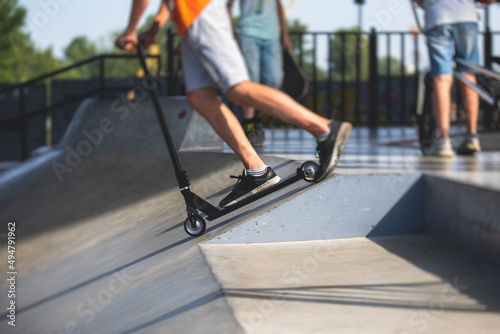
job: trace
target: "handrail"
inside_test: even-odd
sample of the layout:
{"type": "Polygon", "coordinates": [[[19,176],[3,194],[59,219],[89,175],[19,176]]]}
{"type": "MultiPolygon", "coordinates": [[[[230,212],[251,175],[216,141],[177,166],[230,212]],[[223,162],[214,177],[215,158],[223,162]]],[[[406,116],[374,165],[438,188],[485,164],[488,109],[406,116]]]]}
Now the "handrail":
{"type": "MultiPolygon", "coordinates": [[[[105,88],[105,68],[104,64],[106,59],[116,59],[123,58],[132,59],[138,57],[135,55],[113,54],[101,54],[65,67],[60,69],[29,80],[22,83],[13,85],[1,91],[0,95],[9,93],[19,89],[19,95],[18,99],[19,107],[19,116],[15,119],[0,121],[1,125],[16,123],[18,124],[21,137],[21,148],[22,160],[28,159],[28,153],[27,121],[32,118],[46,113],[51,110],[64,106],[68,104],[80,101],[86,98],[99,93],[102,95],[105,92],[115,90],[115,88],[109,87],[105,88]],[[99,60],[99,76],[95,79],[99,79],[99,88],[73,98],[68,99],[64,101],[44,107],[38,111],[27,114],[25,108],[24,97],[25,87],[40,81],[53,77],[57,75],[94,62],[99,60]]],[[[161,60],[160,55],[148,55],[147,58],[154,58],[158,60],[157,75],[159,75],[161,66],[161,60]]]]}
{"type": "MultiPolygon", "coordinates": [[[[81,61],[60,69],[40,76],[19,84],[15,84],[7,89],[0,91],[0,95],[5,94],[32,84],[36,82],[41,81],[73,69],[91,63],[95,61],[101,60],[109,58],[111,59],[116,58],[128,58],[130,59],[138,57],[135,55],[107,54],[102,54],[100,55],[94,56],[88,59],[81,61]]],[[[156,58],[160,60],[160,55],[147,55],[146,58],[156,58]]]]}

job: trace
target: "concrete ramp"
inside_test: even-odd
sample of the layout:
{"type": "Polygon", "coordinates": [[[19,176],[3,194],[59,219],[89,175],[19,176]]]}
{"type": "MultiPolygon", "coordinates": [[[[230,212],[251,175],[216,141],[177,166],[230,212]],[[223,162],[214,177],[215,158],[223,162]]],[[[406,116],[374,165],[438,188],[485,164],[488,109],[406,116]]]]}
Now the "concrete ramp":
{"type": "MultiPolygon", "coordinates": [[[[29,159],[0,174],[0,189],[7,189],[11,190],[4,194],[10,196],[24,191],[35,182],[36,176],[41,172],[45,173],[51,170],[53,175],[61,182],[79,168],[97,152],[150,153],[154,154],[169,155],[154,111],[152,101],[148,100],[138,101],[132,101],[108,98],[90,98],[82,102],[66,130],[62,139],[58,144],[45,150],[40,154],[36,154],[29,159]]],[[[185,97],[161,98],[164,116],[168,124],[175,147],[186,151],[202,148],[206,150],[222,150],[223,142],[211,128],[208,123],[191,108],[185,97]]],[[[3,196],[0,192],[0,201],[3,196]]]]}
{"type": "MultiPolygon", "coordinates": [[[[68,147],[72,150],[83,155],[96,149],[105,150],[115,150],[131,152],[141,151],[166,153],[166,147],[151,100],[133,101],[114,99],[95,99],[86,99],[80,106],[58,146],[62,148],[68,147]]],[[[195,112],[184,97],[160,98],[163,111],[172,139],[177,150],[182,146],[186,149],[201,148],[222,149],[222,142],[205,120],[195,112]]]]}
{"type": "MultiPolygon", "coordinates": [[[[118,100],[89,100],[83,103],[60,145],[0,176],[0,221],[16,223],[16,328],[9,326],[6,307],[0,317],[0,333],[308,333],[495,333],[500,326],[500,297],[498,260],[499,256],[499,191],[419,172],[417,166],[408,173],[399,165],[386,166],[369,156],[359,163],[356,147],[371,155],[371,140],[353,135],[339,164],[337,174],[314,186],[303,181],[209,224],[205,235],[193,239],[184,232],[185,208],[150,102],[146,101],[134,106],[118,100]]],[[[194,192],[216,205],[235,185],[229,175],[239,175],[243,167],[234,155],[213,151],[221,143],[183,101],[165,102],[165,110],[184,169],[188,170],[194,192]]],[[[263,157],[282,177],[292,174],[301,162],[269,155],[263,157]]],[[[0,284],[0,301],[5,305],[10,285],[4,278],[0,284]]],[[[301,140],[293,149],[301,154],[303,145],[312,152],[315,144],[301,140]]],[[[0,261],[0,271],[8,273],[7,261],[0,261]]],[[[1,225],[0,235],[7,236],[6,224],[1,225]]],[[[1,252],[7,254],[6,243],[2,239],[1,252]]],[[[443,168],[429,160],[434,169],[443,168]]]]}
{"type": "Polygon", "coordinates": [[[258,217],[247,221],[243,224],[221,235],[210,243],[231,243],[274,242],[346,238],[373,235],[388,235],[417,232],[423,230],[422,189],[421,174],[409,174],[407,175],[370,175],[358,175],[354,176],[336,175],[310,188],[258,217]]]}
{"type": "MultiPolygon", "coordinates": [[[[238,222],[238,216],[245,215],[244,211],[235,212],[232,219],[221,220],[210,225],[206,234],[196,240],[184,233],[185,206],[177,186],[169,158],[164,155],[148,153],[132,153],[96,151],[60,183],[51,169],[41,169],[23,192],[8,196],[9,189],[2,189],[1,220],[17,222],[17,276],[18,302],[16,333],[62,333],[68,328],[78,328],[83,333],[134,333],[138,332],[179,333],[236,333],[239,327],[223,297],[221,288],[206,264],[198,246],[238,222]]],[[[240,173],[242,166],[233,155],[212,153],[182,153],[180,159],[189,170],[194,191],[215,204],[231,189],[233,182],[227,175],[240,173]]],[[[271,202],[261,201],[246,214],[260,214],[271,202]]],[[[0,325],[2,333],[9,333],[6,314],[2,314],[0,325]]],[[[0,286],[1,295],[6,297],[8,288],[4,279],[0,286]]],[[[268,161],[274,165],[281,165],[287,161],[270,157],[268,161]]],[[[0,266],[3,272],[8,272],[5,261],[0,266]]]]}

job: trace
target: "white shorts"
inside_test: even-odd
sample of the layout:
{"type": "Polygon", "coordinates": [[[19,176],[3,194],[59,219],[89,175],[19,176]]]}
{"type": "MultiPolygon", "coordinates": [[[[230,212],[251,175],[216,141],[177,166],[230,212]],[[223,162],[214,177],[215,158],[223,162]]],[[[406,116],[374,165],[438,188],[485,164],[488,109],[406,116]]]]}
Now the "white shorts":
{"type": "Polygon", "coordinates": [[[230,19],[224,0],[212,0],[203,10],[187,31],[186,38],[182,40],[182,47],[181,56],[187,92],[202,88],[217,86],[225,93],[232,87],[242,82],[250,80],[246,65],[233,33],[230,19]]]}

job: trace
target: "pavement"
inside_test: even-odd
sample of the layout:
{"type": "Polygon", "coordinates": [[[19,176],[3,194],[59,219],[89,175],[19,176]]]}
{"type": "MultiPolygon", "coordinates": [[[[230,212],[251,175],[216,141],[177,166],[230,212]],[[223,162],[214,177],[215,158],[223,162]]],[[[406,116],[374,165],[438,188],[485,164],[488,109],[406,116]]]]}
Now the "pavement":
{"type": "MultiPolygon", "coordinates": [[[[61,144],[0,175],[0,216],[3,223],[1,248],[6,260],[0,262],[0,271],[7,274],[7,222],[15,222],[15,298],[8,297],[12,287],[5,278],[0,282],[0,304],[4,306],[0,326],[1,333],[399,333],[499,333],[500,323],[500,208],[500,149],[496,133],[482,135],[487,150],[473,157],[456,157],[448,161],[421,156],[415,141],[417,132],[411,128],[355,129],[333,176],[316,186],[302,182],[209,223],[205,235],[193,239],[184,232],[185,207],[148,100],[128,110],[113,108],[113,101],[92,100],[82,105],[61,144]],[[16,327],[11,326],[7,307],[13,299],[16,303],[16,327]]],[[[184,101],[164,101],[169,124],[174,124],[174,140],[184,168],[188,171],[194,192],[216,205],[235,183],[227,176],[241,173],[241,164],[184,101]]],[[[301,130],[271,129],[266,131],[267,141],[259,153],[284,176],[290,174],[305,160],[314,159],[315,139],[301,130]]]]}

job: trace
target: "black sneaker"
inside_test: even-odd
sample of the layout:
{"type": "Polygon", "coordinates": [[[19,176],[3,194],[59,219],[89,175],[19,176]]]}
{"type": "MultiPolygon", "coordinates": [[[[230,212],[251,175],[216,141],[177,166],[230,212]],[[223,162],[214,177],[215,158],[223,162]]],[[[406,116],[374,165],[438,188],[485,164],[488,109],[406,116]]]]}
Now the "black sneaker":
{"type": "Polygon", "coordinates": [[[330,125],[331,133],[327,139],[321,142],[319,141],[316,149],[319,157],[319,169],[317,173],[316,182],[322,181],[326,177],[334,170],[339,160],[344,147],[346,144],[352,129],[352,124],[348,122],[332,121],[330,125]]]}
{"type": "Polygon", "coordinates": [[[220,203],[220,207],[227,207],[231,205],[235,204],[242,200],[251,196],[276,184],[280,182],[280,177],[275,174],[271,167],[267,167],[266,173],[264,175],[257,177],[252,176],[247,174],[245,169],[241,176],[231,176],[231,178],[237,178],[238,181],[229,195],[223,199],[220,203]]]}

